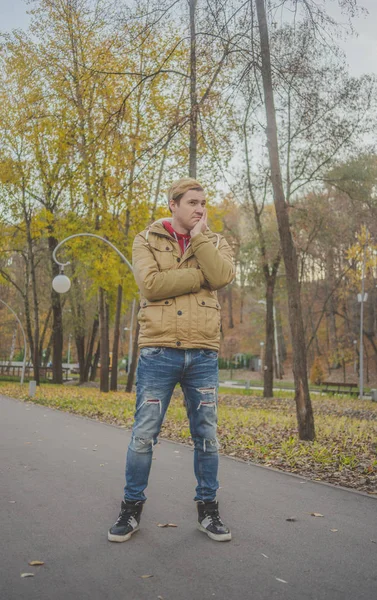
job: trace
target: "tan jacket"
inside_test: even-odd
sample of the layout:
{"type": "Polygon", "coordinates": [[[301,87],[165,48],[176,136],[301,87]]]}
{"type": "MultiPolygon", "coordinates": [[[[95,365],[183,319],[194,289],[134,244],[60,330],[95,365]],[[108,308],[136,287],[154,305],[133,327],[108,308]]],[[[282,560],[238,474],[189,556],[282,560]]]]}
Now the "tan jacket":
{"type": "Polygon", "coordinates": [[[141,296],[138,318],[140,324],[139,347],[158,346],[186,349],[197,348],[218,350],[220,341],[220,308],[216,291],[232,281],[235,273],[231,250],[225,238],[208,230],[194,237],[183,255],[178,243],[165,229],[161,221],[156,221],[152,226],[135,237],[132,255],[134,274],[141,296]]]}

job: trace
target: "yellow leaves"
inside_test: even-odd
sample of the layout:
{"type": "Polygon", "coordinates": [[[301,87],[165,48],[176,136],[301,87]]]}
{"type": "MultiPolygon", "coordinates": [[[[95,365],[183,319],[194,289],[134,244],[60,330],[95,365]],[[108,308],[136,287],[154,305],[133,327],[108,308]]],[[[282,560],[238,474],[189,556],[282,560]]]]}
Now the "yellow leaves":
{"type": "Polygon", "coordinates": [[[34,215],[31,220],[31,233],[34,240],[38,239],[44,236],[49,235],[52,228],[55,222],[55,218],[52,212],[44,207],[34,215]]]}
{"type": "Polygon", "coordinates": [[[9,157],[4,157],[0,162],[0,184],[7,185],[11,184],[16,185],[20,182],[20,172],[17,163],[9,157]]]}
{"type": "Polygon", "coordinates": [[[215,204],[209,204],[207,207],[208,218],[208,222],[210,229],[216,233],[222,233],[224,228],[224,218],[227,213],[227,207],[223,205],[215,204]]]}
{"type": "Polygon", "coordinates": [[[354,268],[350,269],[346,274],[348,282],[355,287],[360,288],[360,284],[362,277],[363,263],[365,257],[365,271],[364,276],[368,279],[368,273],[373,272],[375,273],[377,268],[377,245],[373,244],[372,238],[364,225],[356,237],[356,242],[346,251],[346,258],[354,268]]]}

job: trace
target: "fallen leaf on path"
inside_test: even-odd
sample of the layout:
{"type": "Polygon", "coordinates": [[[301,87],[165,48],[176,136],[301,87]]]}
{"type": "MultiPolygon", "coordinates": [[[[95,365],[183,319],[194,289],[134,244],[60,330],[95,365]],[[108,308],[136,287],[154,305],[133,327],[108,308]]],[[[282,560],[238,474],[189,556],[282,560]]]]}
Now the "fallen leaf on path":
{"type": "Polygon", "coordinates": [[[30,561],[27,563],[31,566],[37,566],[44,565],[44,562],[42,561],[35,560],[37,561],[30,561]]]}
{"type": "Polygon", "coordinates": [[[157,526],[160,527],[164,528],[169,527],[177,527],[177,525],[172,523],[168,523],[164,524],[158,523],[157,526]]]}
{"type": "Polygon", "coordinates": [[[153,577],[153,574],[145,574],[147,575],[142,575],[141,578],[149,578],[153,577]]]}
{"type": "Polygon", "coordinates": [[[34,573],[22,573],[21,576],[21,578],[32,577],[34,577],[34,573]]]}
{"type": "Polygon", "coordinates": [[[164,600],[162,596],[158,596],[158,598],[157,596],[158,600],[164,600]]]}
{"type": "Polygon", "coordinates": [[[268,558],[268,556],[263,553],[261,553],[263,557],[268,558]]]}
{"type": "Polygon", "coordinates": [[[288,582],[280,578],[275,577],[277,578],[274,578],[278,581],[286,584],[288,582]]]}
{"type": "Polygon", "coordinates": [[[316,517],[324,517],[324,515],[320,513],[313,512],[312,514],[311,512],[311,516],[316,517]]]}
{"type": "Polygon", "coordinates": [[[338,532],[338,529],[330,529],[331,532],[338,532]]]}

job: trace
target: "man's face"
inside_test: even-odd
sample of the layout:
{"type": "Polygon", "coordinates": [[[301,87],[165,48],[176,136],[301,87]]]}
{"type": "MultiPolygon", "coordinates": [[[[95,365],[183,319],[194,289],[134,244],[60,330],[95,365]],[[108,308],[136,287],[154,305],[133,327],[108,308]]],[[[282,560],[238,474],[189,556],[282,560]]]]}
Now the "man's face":
{"type": "Polygon", "coordinates": [[[175,224],[180,226],[180,228],[187,230],[187,232],[191,231],[196,224],[202,217],[206,204],[205,195],[203,191],[193,190],[189,190],[181,197],[179,204],[175,204],[174,200],[170,200],[170,206],[175,224]]]}

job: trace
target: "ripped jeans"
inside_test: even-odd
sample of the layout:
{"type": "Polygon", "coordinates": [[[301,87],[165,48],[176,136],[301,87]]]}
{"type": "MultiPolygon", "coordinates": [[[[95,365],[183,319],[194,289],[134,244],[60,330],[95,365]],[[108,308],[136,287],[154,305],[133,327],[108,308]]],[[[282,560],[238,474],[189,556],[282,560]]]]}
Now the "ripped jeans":
{"type": "Polygon", "coordinates": [[[153,445],[157,443],[159,433],[176,384],[180,383],[184,394],[185,404],[190,426],[191,437],[194,443],[194,470],[197,481],[195,500],[211,501],[215,499],[217,490],[219,486],[217,478],[218,466],[217,418],[218,358],[217,352],[206,349],[193,349],[185,350],[163,347],[143,347],[140,351],[137,373],[136,387],[137,391],[135,419],[132,430],[132,437],[128,449],[126,463],[126,485],[124,489],[124,498],[129,501],[146,500],[144,491],[147,486],[152,460],[153,445]]]}

